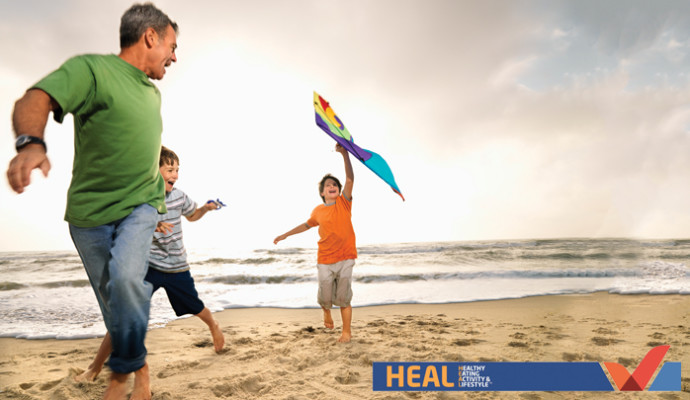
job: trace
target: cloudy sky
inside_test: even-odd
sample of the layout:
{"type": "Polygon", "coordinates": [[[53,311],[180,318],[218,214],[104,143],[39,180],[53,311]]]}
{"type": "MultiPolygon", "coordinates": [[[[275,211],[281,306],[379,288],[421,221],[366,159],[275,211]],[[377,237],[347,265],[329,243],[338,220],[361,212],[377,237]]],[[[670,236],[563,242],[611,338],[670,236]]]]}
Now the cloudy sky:
{"type": "MultiPolygon", "coordinates": [[[[376,151],[387,160],[407,201],[403,201],[363,166],[355,163],[354,224],[359,243],[578,237],[689,238],[690,232],[690,5],[687,1],[566,1],[318,0],[196,1],[168,0],[155,3],[180,25],[178,60],[158,84],[163,96],[164,143],[182,158],[178,186],[199,202],[218,197],[230,206],[184,227],[188,248],[268,248],[275,236],[306,220],[319,201],[316,184],[327,171],[343,177],[342,161],[331,140],[314,125],[312,91],[324,95],[361,146],[376,151]]],[[[14,103],[27,88],[71,56],[84,53],[118,53],[118,20],[131,1],[0,1],[0,113],[2,120],[0,159],[4,168],[14,154],[10,114],[14,103]]],[[[53,169],[47,180],[37,173],[23,195],[13,194],[5,180],[0,186],[0,251],[73,249],[63,217],[72,159],[72,119],[62,125],[49,121],[46,136],[53,169]]],[[[313,230],[283,242],[279,246],[315,246],[318,234],[313,230]]]]}

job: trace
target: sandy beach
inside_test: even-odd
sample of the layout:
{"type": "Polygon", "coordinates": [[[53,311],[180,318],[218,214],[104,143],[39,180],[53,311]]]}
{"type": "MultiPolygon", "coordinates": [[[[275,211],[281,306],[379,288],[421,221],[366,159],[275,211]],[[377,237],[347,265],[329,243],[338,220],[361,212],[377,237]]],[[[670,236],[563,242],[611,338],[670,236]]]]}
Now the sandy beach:
{"type": "MultiPolygon", "coordinates": [[[[323,328],[319,309],[233,309],[214,314],[225,334],[226,346],[223,352],[215,355],[207,327],[197,317],[178,320],[163,328],[151,330],[146,338],[154,399],[210,399],[214,398],[265,399],[440,399],[463,398],[538,399],[565,398],[638,398],[641,393],[559,392],[372,392],[372,363],[378,361],[466,361],[471,362],[512,361],[577,361],[618,362],[632,372],[650,348],[660,345],[671,345],[663,361],[682,361],[682,392],[644,393],[645,398],[681,399],[690,397],[690,296],[672,295],[618,295],[597,293],[582,295],[539,296],[522,299],[434,305],[396,305],[355,308],[353,314],[353,341],[347,344],[337,344],[340,323],[339,314],[335,309],[336,330],[323,328]]],[[[109,373],[106,367],[94,383],[76,383],[72,377],[88,366],[100,343],[100,339],[64,340],[27,340],[3,338],[0,342],[0,399],[99,399],[106,387],[109,373]]]]}

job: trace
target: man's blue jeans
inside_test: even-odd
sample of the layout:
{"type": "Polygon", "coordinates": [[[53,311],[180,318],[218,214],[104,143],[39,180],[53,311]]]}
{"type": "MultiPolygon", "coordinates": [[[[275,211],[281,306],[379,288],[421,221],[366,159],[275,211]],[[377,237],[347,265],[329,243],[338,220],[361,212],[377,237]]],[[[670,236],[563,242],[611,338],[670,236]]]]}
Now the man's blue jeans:
{"type": "Polygon", "coordinates": [[[157,210],[146,203],[137,207],[126,217],[111,223],[91,228],[81,228],[70,224],[70,234],[80,256],[99,303],[106,327],[112,338],[112,351],[108,365],[114,373],[129,373],[144,367],[147,352],[144,342],[148,324],[152,285],[144,280],[147,272],[149,252],[153,235],[157,222],[157,210]]]}

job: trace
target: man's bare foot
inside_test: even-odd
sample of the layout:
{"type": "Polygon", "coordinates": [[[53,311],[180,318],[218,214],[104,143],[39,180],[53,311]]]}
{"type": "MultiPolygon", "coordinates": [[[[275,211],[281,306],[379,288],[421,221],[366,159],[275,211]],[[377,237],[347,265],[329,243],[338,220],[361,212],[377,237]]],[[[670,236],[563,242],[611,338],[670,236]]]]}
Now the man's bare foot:
{"type": "Polygon", "coordinates": [[[99,369],[94,369],[96,368],[92,366],[88,366],[90,367],[86,370],[74,376],[74,380],[77,382],[91,382],[95,381],[101,370],[99,369]]]}
{"type": "Polygon", "coordinates": [[[324,313],[324,326],[329,329],[334,329],[334,322],[331,315],[331,311],[326,309],[323,309],[324,313]]]}
{"type": "Polygon", "coordinates": [[[108,388],[107,388],[103,398],[105,400],[122,400],[126,399],[126,395],[128,387],[127,382],[129,374],[114,373],[112,372],[110,378],[110,382],[108,388]]]}
{"type": "Polygon", "coordinates": [[[212,335],[214,345],[215,353],[219,353],[223,350],[225,341],[223,333],[217,321],[214,320],[213,326],[210,330],[212,335]]]}
{"type": "Polygon", "coordinates": [[[147,362],[142,368],[134,372],[134,388],[130,397],[130,400],[150,400],[152,396],[150,388],[150,383],[149,368],[147,362]]]}
{"type": "Polygon", "coordinates": [[[337,342],[340,343],[349,343],[351,340],[351,334],[352,333],[343,331],[343,332],[341,336],[338,340],[337,342]]]}

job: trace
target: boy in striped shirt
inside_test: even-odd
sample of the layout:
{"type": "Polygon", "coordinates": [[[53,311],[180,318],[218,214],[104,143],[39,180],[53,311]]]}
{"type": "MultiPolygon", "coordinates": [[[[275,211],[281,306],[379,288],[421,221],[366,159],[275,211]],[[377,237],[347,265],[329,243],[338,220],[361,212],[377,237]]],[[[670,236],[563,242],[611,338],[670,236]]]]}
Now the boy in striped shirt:
{"type": "MultiPolygon", "coordinates": [[[[209,211],[216,210],[219,206],[214,202],[209,202],[200,207],[183,192],[173,186],[178,179],[179,165],[179,158],[173,151],[163,146],[160,153],[159,166],[160,172],[165,182],[165,199],[167,214],[159,214],[157,227],[152,241],[149,259],[149,267],[145,280],[153,286],[152,294],[161,287],[165,289],[169,300],[177,316],[192,314],[200,318],[209,328],[212,336],[215,352],[220,353],[224,346],[224,336],[217,321],[213,317],[211,311],[207,308],[198,296],[186,257],[186,252],[182,239],[181,218],[184,214],[188,221],[197,221],[209,211]]],[[[111,351],[111,339],[107,333],[102,342],[97,355],[87,370],[74,378],[78,381],[95,381],[111,351]]]]}

